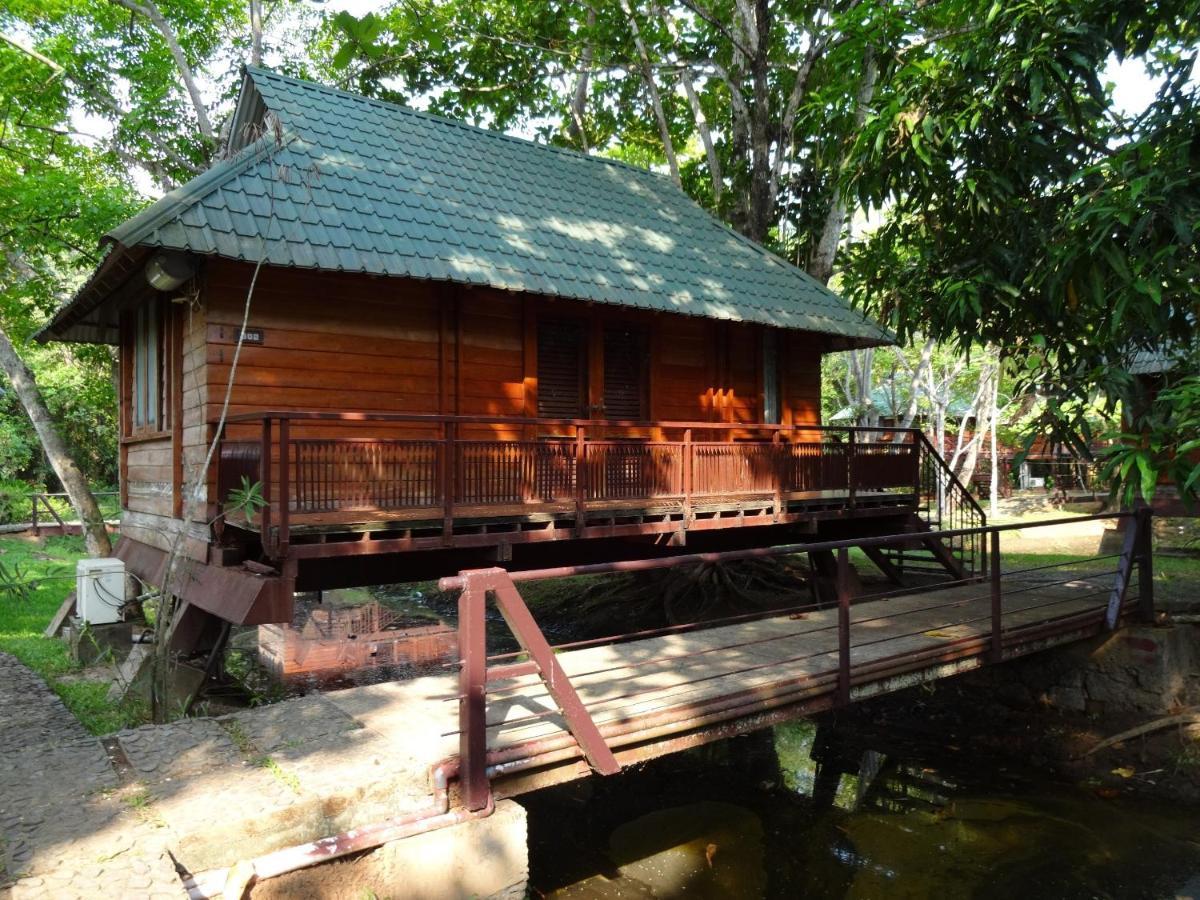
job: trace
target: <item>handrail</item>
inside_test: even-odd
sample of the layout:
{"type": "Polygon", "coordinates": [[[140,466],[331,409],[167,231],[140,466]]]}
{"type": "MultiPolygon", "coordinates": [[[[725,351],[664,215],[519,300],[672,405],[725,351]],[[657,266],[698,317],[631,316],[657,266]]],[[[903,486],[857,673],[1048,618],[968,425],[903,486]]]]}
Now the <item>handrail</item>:
{"type": "MultiPolygon", "coordinates": [[[[418,424],[497,424],[501,425],[626,428],[648,428],[775,431],[804,430],[839,432],[871,432],[883,434],[923,434],[919,429],[875,426],[827,425],[812,423],[749,423],[672,420],[565,419],[559,418],[406,413],[336,412],[307,410],[269,410],[228,416],[225,424],[245,424],[273,420],[346,422],[410,422],[418,424]]],[[[210,419],[209,425],[219,424],[219,419],[210,419]]]]}
{"type": "MultiPolygon", "coordinates": [[[[786,679],[746,696],[747,691],[638,715],[634,726],[627,715],[598,719],[581,702],[570,679],[556,661],[551,648],[516,587],[519,582],[573,576],[638,571],[821,550],[836,551],[836,620],[815,630],[836,632],[836,650],[820,647],[782,661],[786,663],[836,655],[836,671],[807,674],[807,691],[828,691],[833,706],[850,704],[856,684],[870,696],[870,682],[908,671],[915,665],[973,657],[995,664],[1028,651],[1047,636],[1069,634],[1082,628],[1116,628],[1128,609],[1126,595],[1135,567],[1138,572],[1137,617],[1149,622],[1154,619],[1150,507],[1131,511],[952,530],[950,536],[989,535],[992,550],[988,593],[926,608],[955,608],[987,600],[988,613],[937,625],[938,630],[973,625],[973,634],[948,636],[935,644],[869,660],[860,657],[855,669],[851,653],[882,642],[933,633],[925,620],[916,631],[852,643],[852,626],[872,625],[901,611],[853,621],[849,547],[885,546],[909,541],[912,535],[898,534],[600,564],[521,571],[494,568],[463,570],[438,582],[440,590],[459,592],[459,774],[464,805],[469,809],[485,808],[492,800],[491,776],[582,756],[598,774],[613,774],[621,769],[609,743],[628,738],[637,729],[681,729],[762,714],[773,703],[781,706],[795,682],[786,679]],[[1128,521],[1118,569],[1085,576],[1094,579],[1115,576],[1103,616],[1093,608],[1058,611],[1036,622],[1018,622],[1005,629],[999,539],[1002,532],[1108,519],[1128,521]],[[487,744],[487,700],[490,683],[538,674],[562,715],[564,735],[533,738],[490,754],[487,744]],[[514,654],[489,658],[486,643],[486,603],[492,597],[528,660],[493,664],[514,654]]],[[[1041,610],[1109,592],[1104,588],[1081,595],[1048,600],[1031,608],[1041,610]]],[[[752,661],[737,672],[765,672],[781,663],[752,661]]],[[[748,643],[787,640],[786,633],[749,638],[748,643]]],[[[619,669],[619,665],[582,672],[592,677],[619,669]]],[[[514,722],[531,721],[543,715],[536,713],[514,722]]],[[[722,653],[722,645],[698,652],[722,653]]],[[[639,697],[638,691],[622,695],[626,699],[639,697]]],[[[634,636],[618,634],[613,641],[634,636]]]]}
{"type": "MultiPolygon", "coordinates": [[[[864,487],[897,488],[912,484],[920,471],[917,430],[807,424],[644,422],[598,419],[565,419],[357,412],[265,411],[234,416],[225,425],[253,422],[261,426],[258,439],[248,436],[226,444],[259,447],[231,463],[230,477],[256,470],[264,503],[259,522],[266,551],[277,559],[288,554],[292,512],[307,512],[291,494],[293,468],[298,499],[316,465],[338,465],[337,448],[350,442],[292,437],[292,429],[305,421],[330,423],[405,422],[435,426],[433,435],[417,440],[379,439],[377,452],[392,453],[385,466],[415,466],[417,500],[406,500],[394,508],[440,508],[446,545],[452,543],[456,507],[537,502],[562,502],[574,499],[576,533],[583,537],[593,501],[672,497],[682,500],[686,527],[690,527],[694,499],[747,493],[770,495],[771,517],[777,522],[785,511],[784,491],[845,490],[847,507],[853,510],[864,487]],[[463,424],[561,427],[575,432],[556,435],[568,449],[559,457],[549,444],[524,439],[472,440],[461,433],[463,424]],[[671,459],[647,457],[640,463],[620,452],[621,439],[610,435],[615,429],[670,429],[683,431],[681,441],[650,441],[646,446],[666,449],[671,459]],[[498,461],[481,477],[473,449],[495,443],[521,447],[519,463],[498,461]],[[759,432],[755,443],[695,441],[695,431],[759,432]],[[399,457],[397,447],[417,444],[427,447],[416,461],[399,457]],[[534,473],[548,463],[559,468],[546,487],[534,473]],[[794,478],[791,447],[817,446],[816,454],[801,453],[794,478]],[[864,434],[913,435],[909,440],[865,440],[864,434]],[[707,447],[738,448],[713,457],[707,447]],[[521,483],[511,500],[494,499],[517,487],[513,479],[521,483]],[[587,441],[589,429],[599,433],[600,440],[587,441]],[[830,434],[845,436],[844,440],[828,440],[830,434]],[[625,489],[617,483],[632,478],[625,489]]],[[[326,481],[328,509],[351,508],[326,481]]],[[[224,451],[218,466],[218,498],[224,499],[224,451]]],[[[365,507],[393,508],[377,498],[365,507]]],[[[353,477],[340,483],[352,485],[362,479],[353,477]]],[[[349,466],[367,466],[351,457],[349,466]]]]}
{"type": "MultiPolygon", "coordinates": [[[[30,492],[27,496],[31,504],[31,527],[35,534],[40,532],[41,527],[39,506],[43,507],[55,521],[58,527],[65,532],[68,524],[51,504],[50,499],[70,499],[70,495],[66,492],[30,492]]],[[[120,496],[118,491],[93,491],[92,495],[97,498],[101,497],[120,496]]]]}
{"type": "Polygon", "coordinates": [[[932,444],[924,433],[918,430],[918,436],[917,441],[926,449],[930,451],[932,458],[938,463],[940,468],[947,477],[951,485],[959,491],[977,514],[986,522],[986,515],[983,508],[967,488],[961,483],[940,452],[932,444]]]}

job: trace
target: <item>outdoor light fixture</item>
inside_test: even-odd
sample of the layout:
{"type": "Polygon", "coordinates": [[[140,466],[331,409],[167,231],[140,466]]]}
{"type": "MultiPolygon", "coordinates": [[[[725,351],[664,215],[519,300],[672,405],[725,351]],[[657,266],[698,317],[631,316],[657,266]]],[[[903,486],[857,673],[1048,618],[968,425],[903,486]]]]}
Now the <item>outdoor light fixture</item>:
{"type": "Polygon", "coordinates": [[[155,289],[161,291],[170,291],[177,288],[193,276],[196,268],[195,261],[187,254],[175,251],[162,251],[151,257],[145,266],[145,275],[148,282],[155,289]]]}

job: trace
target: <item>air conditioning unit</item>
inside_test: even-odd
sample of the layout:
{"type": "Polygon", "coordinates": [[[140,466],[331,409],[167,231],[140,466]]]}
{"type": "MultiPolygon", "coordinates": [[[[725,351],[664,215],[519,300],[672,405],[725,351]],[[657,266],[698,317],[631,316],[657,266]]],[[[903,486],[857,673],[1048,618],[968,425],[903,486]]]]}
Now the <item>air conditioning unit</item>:
{"type": "Polygon", "coordinates": [[[78,617],[90,624],[95,625],[115,623],[121,621],[121,609],[125,602],[125,563],[117,558],[79,559],[76,572],[76,609],[78,617]]]}

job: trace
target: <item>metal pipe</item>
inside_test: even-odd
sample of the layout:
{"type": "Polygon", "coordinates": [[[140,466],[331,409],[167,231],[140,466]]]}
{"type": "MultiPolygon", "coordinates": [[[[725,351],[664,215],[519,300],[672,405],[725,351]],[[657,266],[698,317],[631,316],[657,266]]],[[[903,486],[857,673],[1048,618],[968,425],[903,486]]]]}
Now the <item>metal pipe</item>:
{"type": "MultiPolygon", "coordinates": [[[[325,838],[265,854],[249,861],[254,883],[374,848],[386,843],[488,816],[494,811],[494,803],[490,800],[485,808],[475,811],[460,809],[449,811],[448,783],[458,772],[458,760],[451,759],[434,766],[430,772],[435,801],[431,806],[416,812],[353,829],[325,838]]],[[[190,900],[201,900],[224,895],[230,872],[234,867],[200,872],[185,880],[184,885],[190,900]]]]}
{"type": "MultiPolygon", "coordinates": [[[[782,545],[741,550],[699,553],[652,559],[511,571],[508,576],[515,582],[520,582],[577,576],[634,572],[701,564],[764,558],[808,552],[814,552],[854,547],[880,547],[913,540],[913,533],[782,545]]],[[[972,535],[980,535],[1013,530],[1038,528],[1103,520],[1128,518],[1134,515],[1130,512],[1115,512],[1079,517],[1067,517],[1042,521],[1035,524],[1017,523],[932,532],[937,538],[944,539],[972,535]]],[[[440,578],[438,585],[442,591],[460,590],[463,585],[463,575],[440,578]]]]}

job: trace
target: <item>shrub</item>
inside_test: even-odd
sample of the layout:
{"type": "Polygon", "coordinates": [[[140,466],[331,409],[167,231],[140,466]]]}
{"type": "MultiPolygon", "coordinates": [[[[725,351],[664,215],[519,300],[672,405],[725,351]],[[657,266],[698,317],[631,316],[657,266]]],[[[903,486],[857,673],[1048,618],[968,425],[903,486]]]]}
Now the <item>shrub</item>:
{"type": "Polygon", "coordinates": [[[26,483],[18,480],[0,480],[0,525],[26,521],[29,516],[30,506],[28,498],[32,488],[26,483]]]}

